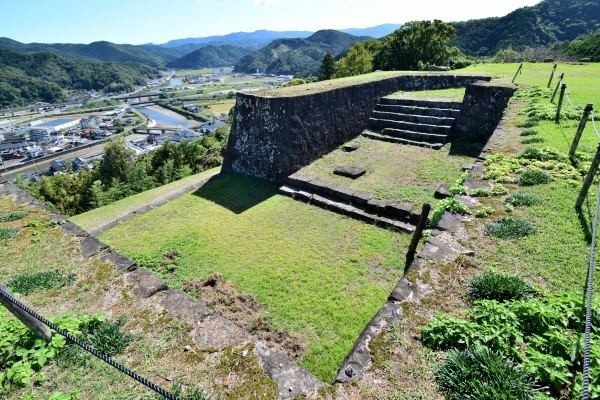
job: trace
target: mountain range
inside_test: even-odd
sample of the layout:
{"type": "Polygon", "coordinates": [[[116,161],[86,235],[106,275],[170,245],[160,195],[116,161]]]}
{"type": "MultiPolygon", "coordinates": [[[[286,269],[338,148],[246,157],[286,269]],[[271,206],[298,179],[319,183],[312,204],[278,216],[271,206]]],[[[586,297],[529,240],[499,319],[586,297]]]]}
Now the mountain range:
{"type": "Polygon", "coordinates": [[[257,70],[269,74],[282,75],[309,74],[318,68],[325,54],[330,53],[336,55],[346,51],[358,41],[366,40],[366,37],[359,37],[335,30],[320,30],[307,38],[281,39],[273,41],[268,45],[245,56],[235,65],[235,72],[255,73],[257,70]]]}
{"type": "Polygon", "coordinates": [[[182,57],[170,62],[165,65],[169,68],[204,68],[228,66],[232,66],[238,62],[241,58],[251,52],[250,49],[224,44],[222,45],[209,45],[200,48],[182,57]]]}

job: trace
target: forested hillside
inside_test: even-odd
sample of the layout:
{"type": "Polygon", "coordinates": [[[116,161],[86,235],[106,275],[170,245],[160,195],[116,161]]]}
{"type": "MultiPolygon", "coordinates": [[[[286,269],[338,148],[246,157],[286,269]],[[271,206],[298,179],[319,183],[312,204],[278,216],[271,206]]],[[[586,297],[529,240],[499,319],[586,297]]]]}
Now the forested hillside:
{"type": "Polygon", "coordinates": [[[148,78],[159,76],[157,70],[151,67],[139,65],[124,65],[76,60],[50,53],[21,54],[10,51],[0,50],[0,107],[22,106],[37,101],[54,102],[61,101],[65,96],[65,91],[75,89],[90,89],[109,92],[128,90],[132,90],[135,86],[144,84],[148,78]]]}
{"type": "Polygon", "coordinates": [[[235,69],[239,72],[253,73],[257,70],[269,74],[304,75],[313,73],[318,69],[323,58],[327,53],[338,55],[348,50],[355,43],[364,39],[348,34],[333,30],[321,30],[305,39],[300,38],[294,39],[277,39],[261,49],[251,53],[242,58],[236,65],[235,69]]]}
{"type": "Polygon", "coordinates": [[[184,56],[167,64],[167,67],[172,68],[195,68],[216,67],[231,66],[235,64],[244,56],[250,52],[250,50],[230,45],[218,45],[220,46],[208,45],[210,46],[203,47],[184,56]]]}
{"type": "Polygon", "coordinates": [[[535,6],[518,9],[503,17],[482,19],[455,23],[459,36],[452,42],[468,54],[482,56],[495,54],[499,50],[510,47],[521,49],[526,46],[536,46],[549,45],[561,41],[569,41],[600,28],[600,2],[596,0],[545,0],[535,6]]]}
{"type": "Polygon", "coordinates": [[[153,45],[141,45],[117,44],[105,41],[99,41],[88,44],[40,43],[23,43],[7,38],[0,38],[0,50],[8,50],[20,53],[32,53],[47,52],[98,61],[120,63],[136,63],[143,64],[155,67],[162,67],[167,63],[185,54],[185,52],[177,49],[171,49],[153,45]]]}
{"type": "Polygon", "coordinates": [[[600,61],[600,30],[599,30],[591,34],[583,36],[573,41],[566,47],[565,52],[566,54],[576,58],[589,58],[593,61],[598,62],[600,61]]]}

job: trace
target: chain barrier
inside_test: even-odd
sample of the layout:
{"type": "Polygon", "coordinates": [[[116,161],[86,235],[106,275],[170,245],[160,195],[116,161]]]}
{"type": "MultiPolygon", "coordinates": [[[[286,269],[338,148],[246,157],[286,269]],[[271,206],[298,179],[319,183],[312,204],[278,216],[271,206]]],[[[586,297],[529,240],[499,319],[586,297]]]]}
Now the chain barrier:
{"type": "Polygon", "coordinates": [[[0,296],[48,327],[67,339],[70,342],[78,346],[121,372],[169,400],[179,400],[179,398],[157,385],[121,364],[114,360],[110,357],[97,351],[91,346],[75,337],[69,333],[43,317],[35,311],[15,298],[0,288],[0,296]]]}
{"type": "Polygon", "coordinates": [[[600,186],[599,184],[598,189],[595,212],[593,230],[590,258],[587,276],[586,299],[586,305],[584,339],[583,373],[582,400],[589,400],[591,349],[592,312],[593,286],[594,273],[596,265],[596,250],[598,230],[598,223],[600,211],[600,186]]]}
{"type": "Polygon", "coordinates": [[[568,102],[572,108],[576,108],[576,107],[571,100],[568,88],[567,89],[565,92],[567,99],[568,102]]]}

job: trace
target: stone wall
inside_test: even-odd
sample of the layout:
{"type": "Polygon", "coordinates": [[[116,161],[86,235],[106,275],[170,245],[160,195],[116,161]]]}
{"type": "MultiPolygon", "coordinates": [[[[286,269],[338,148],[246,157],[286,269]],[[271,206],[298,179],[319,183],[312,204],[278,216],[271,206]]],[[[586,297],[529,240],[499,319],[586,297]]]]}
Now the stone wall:
{"type": "Polygon", "coordinates": [[[380,97],[402,90],[426,90],[462,87],[477,81],[490,81],[490,76],[456,75],[427,73],[405,75],[304,95],[285,97],[271,97],[238,93],[236,104],[236,113],[224,158],[223,171],[239,173],[263,178],[273,181],[279,181],[359,135],[366,128],[368,120],[380,97]]]}
{"type": "Polygon", "coordinates": [[[485,144],[496,128],[501,119],[510,99],[516,90],[516,86],[512,84],[503,84],[484,82],[477,82],[467,86],[460,115],[455,122],[453,134],[471,138],[476,142],[485,144]]]}

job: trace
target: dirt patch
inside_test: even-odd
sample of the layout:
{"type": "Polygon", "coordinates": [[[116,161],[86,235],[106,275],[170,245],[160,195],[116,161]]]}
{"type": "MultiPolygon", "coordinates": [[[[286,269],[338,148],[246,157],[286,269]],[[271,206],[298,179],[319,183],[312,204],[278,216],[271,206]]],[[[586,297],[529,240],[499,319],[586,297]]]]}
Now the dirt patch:
{"type": "Polygon", "coordinates": [[[294,360],[298,359],[306,352],[299,336],[292,332],[275,331],[269,324],[266,309],[254,295],[240,293],[234,285],[224,279],[220,273],[210,275],[207,279],[186,282],[182,285],[185,291],[201,299],[215,312],[228,319],[249,332],[269,347],[274,344],[281,349],[294,360]]]}

